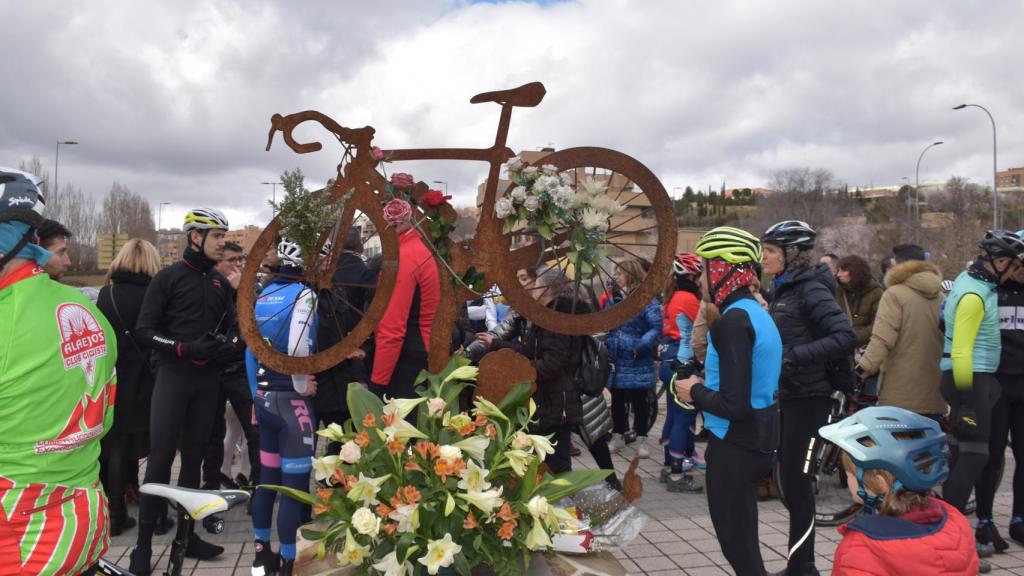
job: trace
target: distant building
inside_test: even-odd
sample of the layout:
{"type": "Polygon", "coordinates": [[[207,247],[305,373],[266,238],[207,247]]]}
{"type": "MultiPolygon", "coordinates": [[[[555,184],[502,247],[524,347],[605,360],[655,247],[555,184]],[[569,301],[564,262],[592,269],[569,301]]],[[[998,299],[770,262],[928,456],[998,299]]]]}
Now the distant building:
{"type": "Polygon", "coordinates": [[[1019,188],[1024,187],[1024,167],[1019,167],[1001,171],[996,173],[997,183],[998,188],[1019,188]]]}
{"type": "Polygon", "coordinates": [[[157,232],[157,248],[161,258],[161,264],[165,266],[169,265],[180,259],[184,251],[186,240],[185,234],[178,228],[168,230],[164,229],[157,232]]]}
{"type": "Polygon", "coordinates": [[[241,229],[227,231],[226,240],[232,242],[239,244],[243,249],[244,253],[248,254],[251,248],[254,244],[262,231],[260,227],[253,225],[248,225],[241,229]]]}

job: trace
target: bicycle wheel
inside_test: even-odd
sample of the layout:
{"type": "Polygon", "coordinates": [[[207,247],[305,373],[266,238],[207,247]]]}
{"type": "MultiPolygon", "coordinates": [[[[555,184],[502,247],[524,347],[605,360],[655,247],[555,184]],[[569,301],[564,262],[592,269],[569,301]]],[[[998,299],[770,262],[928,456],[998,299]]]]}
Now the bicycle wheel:
{"type": "MultiPolygon", "coordinates": [[[[815,496],[815,525],[826,527],[839,525],[848,521],[861,510],[862,505],[854,501],[847,488],[846,477],[840,458],[840,450],[832,443],[822,442],[816,450],[812,466],[811,475],[812,486],[815,496]]],[[[780,461],[777,457],[772,468],[772,477],[784,506],[789,507],[782,481],[780,461]]]]}
{"type": "Polygon", "coordinates": [[[509,304],[537,325],[565,334],[589,335],[617,327],[634,317],[663,290],[668,279],[676,247],[676,220],[670,199],[657,177],[643,165],[627,155],[608,149],[585,147],[562,150],[543,157],[537,164],[555,165],[578,192],[589,180],[606,186],[605,194],[625,209],[611,219],[605,242],[597,247],[605,255],[597,265],[596,279],[577,279],[577,290],[572,290],[573,310],[579,312],[586,303],[592,310],[584,313],[561,312],[540,304],[537,299],[546,288],[527,290],[516,279],[517,270],[541,264],[557,266],[571,278],[576,276],[567,255],[574,228],[563,225],[555,229],[553,239],[512,249],[511,235],[502,235],[502,254],[510,251],[510,258],[501,257],[486,273],[499,284],[509,304]],[[624,274],[631,288],[622,300],[612,300],[602,309],[585,293],[590,291],[595,297],[613,293],[614,276],[624,274]],[[622,264],[628,259],[636,259],[649,264],[641,274],[635,274],[622,264]]]}
{"type": "MultiPolygon", "coordinates": [[[[329,190],[334,201],[339,202],[351,191],[337,221],[325,223],[320,235],[320,255],[304,255],[306,265],[301,278],[262,265],[261,258],[271,250],[276,250],[281,224],[278,218],[273,219],[253,245],[239,286],[237,307],[240,327],[247,346],[264,365],[278,372],[293,374],[312,374],[324,371],[340,363],[366,341],[382,317],[393,289],[398,269],[398,249],[396,235],[387,229],[377,189],[383,189],[383,178],[375,178],[374,184],[342,178],[329,190]],[[292,350],[281,352],[273,348],[263,331],[269,320],[257,321],[254,312],[256,298],[273,297],[280,290],[269,285],[302,281],[314,291],[315,306],[309,316],[316,321],[313,340],[315,353],[300,357],[292,350]],[[352,253],[359,252],[380,261],[379,274],[365,274],[355,277],[345,272],[345,259],[359,258],[352,253]],[[353,240],[358,237],[358,250],[345,249],[351,231],[353,240]]],[[[279,314],[292,314],[300,291],[291,302],[284,302],[279,314]]]]}

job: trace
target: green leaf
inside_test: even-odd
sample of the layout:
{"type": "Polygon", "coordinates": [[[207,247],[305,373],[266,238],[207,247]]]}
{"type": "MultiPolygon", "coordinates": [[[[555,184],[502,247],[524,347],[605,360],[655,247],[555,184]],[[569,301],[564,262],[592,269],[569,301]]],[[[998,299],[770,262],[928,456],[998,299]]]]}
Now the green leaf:
{"type": "Polygon", "coordinates": [[[322,540],[327,534],[327,531],[308,529],[310,528],[300,528],[300,532],[303,538],[310,541],[322,540]]]}
{"type": "Polygon", "coordinates": [[[537,231],[541,236],[547,240],[551,240],[553,237],[553,232],[549,224],[542,222],[537,224],[537,231]]]}
{"type": "Polygon", "coordinates": [[[304,504],[313,505],[321,504],[321,499],[317,496],[310,494],[307,492],[288,487],[276,485],[261,484],[260,487],[276,491],[286,495],[304,504]]]}
{"type": "Polygon", "coordinates": [[[367,414],[373,414],[379,422],[384,406],[382,400],[362,385],[357,383],[349,386],[347,394],[347,402],[353,422],[355,423],[359,430],[363,429],[362,422],[367,414]]]}
{"type": "Polygon", "coordinates": [[[398,540],[396,548],[396,555],[400,561],[404,559],[410,547],[414,542],[414,533],[404,533],[398,540]]]}
{"type": "Polygon", "coordinates": [[[522,382],[515,385],[498,404],[498,408],[505,414],[513,413],[518,406],[525,406],[531,395],[532,382],[522,382]]]}
{"type": "Polygon", "coordinates": [[[455,556],[454,566],[456,570],[460,576],[470,576],[471,570],[465,554],[459,554],[455,556]]]}
{"type": "Polygon", "coordinates": [[[597,470],[578,470],[559,474],[553,477],[545,478],[544,482],[536,490],[537,495],[545,496],[552,504],[565,497],[578,492],[592,485],[599,483],[612,474],[612,470],[599,469],[597,470]]]}
{"type": "Polygon", "coordinates": [[[532,496],[536,486],[536,480],[540,462],[539,458],[534,458],[531,462],[522,483],[522,491],[520,494],[520,498],[525,501],[528,497],[532,496]]]}

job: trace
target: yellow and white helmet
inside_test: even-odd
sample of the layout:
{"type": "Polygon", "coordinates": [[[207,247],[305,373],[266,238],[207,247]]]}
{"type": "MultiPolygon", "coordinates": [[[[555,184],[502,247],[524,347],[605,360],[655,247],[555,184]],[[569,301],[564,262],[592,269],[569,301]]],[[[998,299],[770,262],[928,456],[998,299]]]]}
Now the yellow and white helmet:
{"type": "Polygon", "coordinates": [[[186,216],[183,227],[183,231],[187,232],[191,230],[206,230],[215,229],[228,230],[228,221],[222,212],[214,208],[206,207],[200,207],[189,211],[186,216]]]}

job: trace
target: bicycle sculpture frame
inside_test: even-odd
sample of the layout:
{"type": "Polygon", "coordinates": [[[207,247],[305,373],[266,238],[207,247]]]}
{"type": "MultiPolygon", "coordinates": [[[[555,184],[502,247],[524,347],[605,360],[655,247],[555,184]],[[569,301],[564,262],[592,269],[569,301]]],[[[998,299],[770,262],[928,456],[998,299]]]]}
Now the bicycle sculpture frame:
{"type": "MultiPolygon", "coordinates": [[[[632,289],[623,299],[604,309],[577,314],[563,313],[543,305],[517,279],[517,271],[540,263],[565,261],[563,248],[572,231],[564,227],[555,231],[553,239],[512,249],[512,234],[503,233],[503,222],[495,213],[501,166],[515,155],[506,145],[513,107],[536,107],[546,94],[542,84],[533,82],[511,90],[483,93],[471,98],[471,103],[497,102],[502,107],[494,144],[487,148],[383,150],[385,161],[455,160],[488,162],[489,170],[476,235],[466,246],[449,241],[447,262],[437,258],[441,275],[441,303],[434,318],[429,346],[431,370],[440,371],[450,356],[452,328],[465,302],[475,296],[467,287],[447,280],[446,275],[461,279],[471,267],[485,275],[487,286],[497,285],[510,307],[535,324],[564,334],[585,335],[606,331],[631,319],[666,286],[676,243],[676,220],[670,199],[656,176],[638,161],[617,151],[591,147],[572,148],[548,154],[542,161],[570,177],[574,185],[585,177],[605,178],[619,189],[616,201],[639,208],[636,215],[611,224],[607,234],[609,244],[621,257],[654,250],[645,277],[631,279],[632,289]],[[656,242],[636,242],[635,235],[644,232],[656,234],[656,242]]],[[[360,320],[350,330],[336,326],[340,340],[304,358],[275,351],[261,335],[253,313],[261,265],[260,257],[275,245],[281,226],[276,217],[253,244],[238,292],[239,319],[244,338],[255,355],[268,367],[286,373],[317,373],[339,364],[368,339],[383,315],[395,285],[399,259],[397,236],[384,222],[382,205],[391,199],[372,148],[374,128],[347,129],[318,111],[305,111],[285,116],[273,115],[267,150],[279,130],[290,149],[302,154],[321,150],[319,142],[301,143],[294,140],[293,131],[302,122],[315,121],[332,133],[345,149],[336,180],[326,191],[333,202],[344,202],[338,221],[321,235],[323,261],[318,265],[306,265],[303,281],[317,291],[322,306],[326,298],[348,303],[334,276],[348,231],[369,221],[378,232],[382,255],[379,276],[375,284],[350,284],[346,287],[373,291],[372,301],[362,309],[353,310],[360,320]],[[360,213],[362,224],[354,221],[360,213]]],[[[605,277],[621,273],[619,263],[609,257],[598,278],[608,292],[605,277]]],[[[421,182],[413,188],[413,200],[421,198],[428,188],[421,182]]],[[[455,210],[445,203],[441,212],[451,218],[455,210]]]]}

